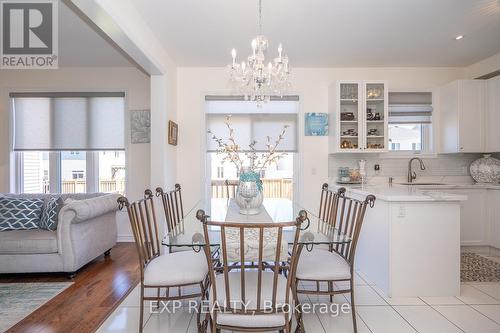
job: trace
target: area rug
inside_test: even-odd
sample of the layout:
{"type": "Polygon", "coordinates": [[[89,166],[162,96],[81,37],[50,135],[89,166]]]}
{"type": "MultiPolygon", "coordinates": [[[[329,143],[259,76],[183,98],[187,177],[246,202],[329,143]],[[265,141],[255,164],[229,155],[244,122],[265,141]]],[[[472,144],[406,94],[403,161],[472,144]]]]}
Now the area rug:
{"type": "Polygon", "coordinates": [[[11,327],[70,286],[73,282],[49,282],[45,283],[0,283],[0,332],[4,332],[11,327]]]}
{"type": "Polygon", "coordinates": [[[474,253],[461,253],[461,282],[500,282],[500,263],[498,263],[482,256],[474,253]]]}

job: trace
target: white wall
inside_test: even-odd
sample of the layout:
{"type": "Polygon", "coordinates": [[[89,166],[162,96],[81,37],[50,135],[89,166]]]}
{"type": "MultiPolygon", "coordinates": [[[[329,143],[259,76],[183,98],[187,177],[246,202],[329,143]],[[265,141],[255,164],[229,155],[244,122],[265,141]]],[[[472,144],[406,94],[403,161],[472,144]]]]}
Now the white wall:
{"type": "MultiPolygon", "coordinates": [[[[299,149],[301,153],[300,168],[302,195],[302,201],[305,207],[315,211],[318,205],[321,184],[328,181],[328,137],[304,137],[303,132],[303,113],[308,112],[329,112],[329,90],[336,80],[350,80],[359,79],[388,80],[390,91],[404,90],[413,91],[433,91],[438,87],[448,82],[463,76],[463,69],[458,68],[301,68],[295,68],[292,73],[293,92],[300,94],[301,102],[301,111],[299,131],[299,149]]],[[[203,110],[204,101],[202,97],[206,94],[227,93],[231,91],[228,85],[228,75],[225,68],[185,67],[177,69],[177,116],[179,124],[179,144],[177,156],[177,180],[183,187],[183,198],[185,202],[185,207],[190,207],[203,197],[204,167],[204,150],[205,130],[203,110]]]]}
{"type": "MultiPolygon", "coordinates": [[[[9,92],[37,91],[126,91],[126,111],[136,109],[150,109],[150,78],[135,68],[62,68],[57,70],[0,70],[0,192],[9,192],[10,155],[9,112],[9,92]]],[[[133,200],[141,197],[145,188],[150,186],[150,144],[130,144],[130,138],[129,117],[127,112],[126,118],[126,128],[127,190],[127,196],[133,200]]],[[[131,234],[127,220],[120,218],[118,226],[118,234],[130,238],[131,234]]]]}
{"type": "Polygon", "coordinates": [[[469,79],[473,79],[493,72],[500,70],[500,53],[497,54],[476,63],[464,68],[464,77],[469,79]]]}

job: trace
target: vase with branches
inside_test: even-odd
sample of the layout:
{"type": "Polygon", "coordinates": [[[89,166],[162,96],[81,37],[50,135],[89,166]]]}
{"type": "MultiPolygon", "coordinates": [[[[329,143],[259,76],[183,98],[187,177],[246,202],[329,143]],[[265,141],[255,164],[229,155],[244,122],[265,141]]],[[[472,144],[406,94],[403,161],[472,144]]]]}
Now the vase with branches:
{"type": "Polygon", "coordinates": [[[217,146],[217,154],[223,156],[222,160],[222,164],[228,162],[233,164],[239,172],[239,183],[236,195],[236,201],[240,207],[240,212],[246,214],[257,214],[260,210],[263,198],[262,191],[263,191],[262,182],[260,178],[262,173],[269,165],[278,163],[287,153],[280,150],[280,145],[283,141],[289,125],[284,125],[277,138],[266,136],[264,145],[266,149],[263,153],[256,149],[257,141],[253,139],[248,145],[248,149],[244,149],[236,142],[235,131],[231,123],[231,117],[226,115],[225,124],[229,136],[225,139],[215,134],[209,129],[208,132],[217,146]],[[241,158],[243,154],[248,162],[241,158]]]}

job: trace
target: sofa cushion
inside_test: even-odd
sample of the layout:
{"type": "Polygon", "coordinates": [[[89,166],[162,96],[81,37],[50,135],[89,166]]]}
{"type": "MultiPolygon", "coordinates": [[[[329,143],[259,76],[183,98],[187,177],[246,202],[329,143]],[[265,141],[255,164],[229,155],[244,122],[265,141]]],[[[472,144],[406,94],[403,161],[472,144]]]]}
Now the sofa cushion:
{"type": "Polygon", "coordinates": [[[18,230],[35,229],[39,228],[44,203],[44,199],[26,199],[20,198],[0,197],[0,231],[7,230],[18,230]]]}
{"type": "Polygon", "coordinates": [[[46,198],[43,210],[40,224],[40,228],[53,231],[57,229],[57,221],[59,210],[63,206],[64,202],[61,197],[57,196],[51,196],[46,198]]]}
{"type": "Polygon", "coordinates": [[[33,229],[31,230],[13,230],[0,232],[0,254],[37,254],[56,253],[58,252],[57,241],[57,233],[51,231],[39,229],[33,229]]]}

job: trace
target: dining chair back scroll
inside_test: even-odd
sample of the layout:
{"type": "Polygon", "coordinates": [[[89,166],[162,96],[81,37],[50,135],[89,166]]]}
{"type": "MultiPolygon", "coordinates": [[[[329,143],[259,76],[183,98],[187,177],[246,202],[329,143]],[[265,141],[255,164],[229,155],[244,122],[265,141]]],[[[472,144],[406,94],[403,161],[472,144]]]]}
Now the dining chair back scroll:
{"type": "Polygon", "coordinates": [[[305,211],[301,211],[296,221],[269,223],[252,223],[220,222],[210,221],[203,210],[198,210],[197,217],[203,224],[204,233],[206,241],[204,248],[208,263],[211,286],[210,291],[210,306],[213,310],[210,317],[212,332],[216,332],[222,329],[229,330],[253,332],[276,330],[290,332],[292,311],[294,300],[293,291],[295,270],[297,262],[297,249],[301,223],[308,218],[305,211]],[[214,228],[220,228],[221,249],[221,257],[216,265],[210,254],[211,248],[209,230],[213,233],[214,228]],[[295,227],[294,241],[291,250],[282,250],[283,246],[287,242],[283,235],[284,228],[295,227]],[[282,273],[285,269],[288,273],[287,278],[282,273]],[[287,259],[283,263],[283,255],[287,259]]]}
{"type": "Polygon", "coordinates": [[[168,191],[165,192],[162,187],[156,187],[156,196],[161,197],[164,209],[165,218],[166,218],[168,232],[170,232],[184,219],[184,215],[182,198],[181,187],[179,184],[175,184],[174,190],[168,191]]]}

